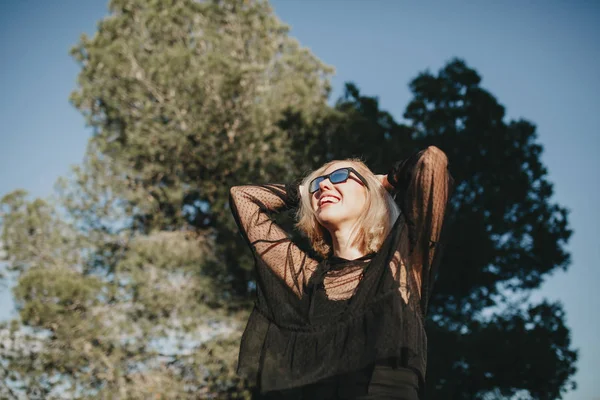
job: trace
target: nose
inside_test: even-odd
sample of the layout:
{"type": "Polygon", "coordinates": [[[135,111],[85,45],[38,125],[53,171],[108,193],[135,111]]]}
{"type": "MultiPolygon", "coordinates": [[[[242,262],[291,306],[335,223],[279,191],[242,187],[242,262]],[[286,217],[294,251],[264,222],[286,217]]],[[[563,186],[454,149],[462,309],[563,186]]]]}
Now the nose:
{"type": "Polygon", "coordinates": [[[332,189],[333,187],[333,185],[329,179],[329,178],[322,180],[319,184],[319,188],[322,193],[325,189],[332,189]]]}

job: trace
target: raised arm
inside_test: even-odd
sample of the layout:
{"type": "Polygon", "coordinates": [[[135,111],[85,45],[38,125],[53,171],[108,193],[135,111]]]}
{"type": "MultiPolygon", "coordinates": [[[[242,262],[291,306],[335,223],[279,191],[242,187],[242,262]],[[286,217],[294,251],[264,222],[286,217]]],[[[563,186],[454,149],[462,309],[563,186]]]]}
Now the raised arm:
{"type": "Polygon", "coordinates": [[[298,188],[293,185],[269,184],[265,185],[237,186],[230,188],[230,203],[235,220],[242,234],[250,246],[256,258],[261,261],[280,278],[300,297],[302,295],[303,287],[316,267],[317,261],[311,258],[294,244],[285,231],[274,222],[270,216],[273,212],[277,212],[296,207],[299,201],[298,188]]]}
{"type": "Polygon", "coordinates": [[[410,264],[419,288],[423,310],[426,309],[430,290],[440,256],[440,240],[448,202],[453,180],[448,171],[448,160],[446,154],[436,146],[431,146],[398,163],[397,163],[387,176],[387,182],[397,194],[396,200],[406,220],[408,231],[406,238],[400,245],[401,258],[410,264]]]}

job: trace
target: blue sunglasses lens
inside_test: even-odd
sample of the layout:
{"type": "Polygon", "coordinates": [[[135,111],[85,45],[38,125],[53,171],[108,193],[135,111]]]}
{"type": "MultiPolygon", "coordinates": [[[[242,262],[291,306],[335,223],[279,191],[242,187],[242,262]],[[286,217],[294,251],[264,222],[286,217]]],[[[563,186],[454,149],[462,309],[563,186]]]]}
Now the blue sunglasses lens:
{"type": "Polygon", "coordinates": [[[312,193],[316,192],[319,188],[320,183],[325,179],[322,177],[317,177],[319,178],[315,178],[311,183],[309,188],[309,192],[312,193]]]}
{"type": "Polygon", "coordinates": [[[309,187],[309,193],[313,193],[319,190],[319,186],[322,181],[326,179],[330,179],[333,184],[341,183],[347,180],[349,176],[349,170],[345,169],[341,169],[335,171],[328,175],[315,178],[311,183],[309,187]]]}
{"type": "Polygon", "coordinates": [[[338,170],[333,172],[330,176],[329,178],[331,182],[335,184],[343,182],[348,179],[349,175],[349,171],[345,169],[341,169],[343,170],[338,170]]]}

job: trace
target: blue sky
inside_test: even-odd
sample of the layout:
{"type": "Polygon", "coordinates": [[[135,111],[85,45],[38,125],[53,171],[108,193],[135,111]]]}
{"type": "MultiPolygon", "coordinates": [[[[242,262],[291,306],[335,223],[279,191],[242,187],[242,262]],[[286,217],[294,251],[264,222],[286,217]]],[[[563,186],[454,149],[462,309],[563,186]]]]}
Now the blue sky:
{"type": "MultiPolygon", "coordinates": [[[[600,305],[600,270],[597,264],[600,257],[600,213],[597,206],[600,195],[600,110],[600,3],[555,1],[533,2],[510,1],[494,2],[437,1],[417,2],[383,0],[321,1],[279,0],[272,3],[278,16],[291,26],[293,36],[325,62],[335,67],[333,100],[339,95],[346,81],[354,81],[365,95],[378,95],[382,107],[401,120],[403,111],[411,96],[406,84],[420,71],[427,69],[435,72],[454,56],[462,58],[482,75],[484,85],[507,109],[508,118],[525,118],[537,124],[539,140],[544,147],[543,161],[555,186],[554,200],[571,210],[570,221],[574,234],[568,246],[573,262],[568,271],[555,273],[532,298],[563,301],[574,345],[580,349],[577,379],[580,388],[564,397],[569,400],[596,400],[600,389],[596,374],[600,369],[600,320],[597,316],[600,305]]],[[[34,196],[49,196],[56,178],[67,173],[69,165],[81,162],[90,131],[85,128],[83,117],[68,103],[69,93],[75,88],[78,68],[68,55],[69,48],[76,43],[81,33],[93,34],[97,21],[107,14],[106,1],[98,0],[50,2],[32,0],[0,3],[0,197],[15,188],[25,188],[34,196]]],[[[0,318],[5,319],[15,315],[9,289],[0,287],[0,318]]]]}

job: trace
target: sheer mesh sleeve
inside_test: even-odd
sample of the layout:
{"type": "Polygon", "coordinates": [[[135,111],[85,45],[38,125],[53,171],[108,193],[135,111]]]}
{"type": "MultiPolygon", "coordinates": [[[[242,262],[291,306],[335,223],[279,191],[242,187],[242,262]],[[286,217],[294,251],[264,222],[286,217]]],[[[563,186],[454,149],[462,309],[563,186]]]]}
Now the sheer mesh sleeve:
{"type": "Polygon", "coordinates": [[[270,216],[273,212],[283,211],[297,206],[299,199],[298,190],[295,185],[269,184],[265,185],[237,186],[230,188],[230,202],[235,220],[242,234],[251,247],[255,257],[265,265],[281,279],[297,296],[301,297],[304,286],[317,266],[317,261],[311,258],[296,245],[292,242],[287,233],[272,220],[270,216]]]}
{"type": "Polygon", "coordinates": [[[400,240],[393,269],[394,275],[400,279],[401,292],[405,301],[410,292],[402,289],[410,284],[413,279],[419,293],[423,312],[426,310],[429,294],[434,278],[440,254],[442,230],[446,209],[453,180],[448,171],[448,161],[445,153],[435,146],[431,146],[396,164],[388,175],[388,180],[397,192],[397,202],[406,220],[407,231],[400,240]]]}

